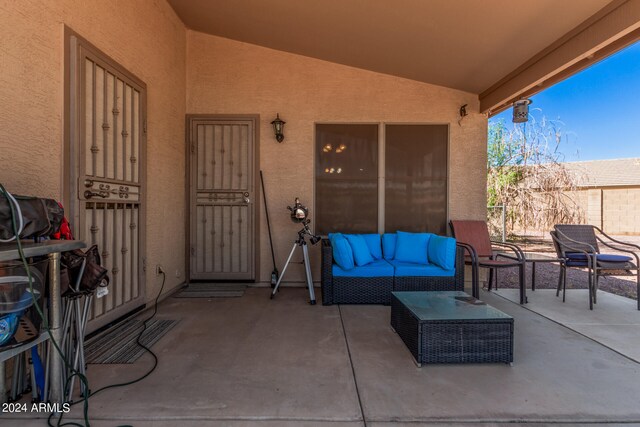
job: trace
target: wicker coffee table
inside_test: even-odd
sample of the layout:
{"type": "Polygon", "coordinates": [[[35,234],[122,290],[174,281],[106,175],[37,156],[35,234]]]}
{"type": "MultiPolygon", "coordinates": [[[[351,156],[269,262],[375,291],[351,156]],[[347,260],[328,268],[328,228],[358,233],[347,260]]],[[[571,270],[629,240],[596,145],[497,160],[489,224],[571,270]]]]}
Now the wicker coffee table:
{"type": "Polygon", "coordinates": [[[513,331],[514,325],[512,317],[463,292],[445,291],[432,291],[430,292],[392,292],[391,301],[391,325],[402,339],[414,357],[418,366],[425,363],[513,363],[513,331]]]}

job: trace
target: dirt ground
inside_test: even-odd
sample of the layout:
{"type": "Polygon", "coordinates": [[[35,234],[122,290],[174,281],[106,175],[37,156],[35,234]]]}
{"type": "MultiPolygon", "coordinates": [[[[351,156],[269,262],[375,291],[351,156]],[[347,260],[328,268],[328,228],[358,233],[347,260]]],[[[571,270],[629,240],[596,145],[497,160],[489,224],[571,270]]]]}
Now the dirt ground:
{"type": "MultiPolygon", "coordinates": [[[[616,277],[609,276],[599,278],[599,289],[633,299],[637,299],[636,276],[616,277]]],[[[532,252],[555,255],[551,238],[540,234],[519,235],[510,241],[517,244],[526,252],[532,252]]],[[[558,263],[536,263],[536,289],[553,289],[557,287],[560,270],[558,263]]],[[[567,289],[586,289],[588,281],[586,269],[569,268],[567,272],[567,289]]],[[[507,288],[518,288],[517,268],[501,269],[499,273],[499,286],[507,288]]],[[[612,236],[613,238],[640,246],[640,236],[612,236]]],[[[527,287],[530,288],[531,272],[531,263],[526,263],[527,287]]],[[[602,247],[600,252],[607,253],[621,253],[602,247]]]]}

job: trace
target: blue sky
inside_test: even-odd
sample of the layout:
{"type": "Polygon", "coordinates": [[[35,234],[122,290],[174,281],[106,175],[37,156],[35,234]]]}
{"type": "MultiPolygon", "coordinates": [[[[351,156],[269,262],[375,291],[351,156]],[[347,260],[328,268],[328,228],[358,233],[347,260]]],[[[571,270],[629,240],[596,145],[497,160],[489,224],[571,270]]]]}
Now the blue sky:
{"type": "MultiPolygon", "coordinates": [[[[560,120],[563,124],[562,129],[565,134],[560,149],[567,161],[576,161],[640,157],[640,41],[583,71],[531,97],[530,113],[539,117],[543,115],[552,120],[560,120]]],[[[491,118],[490,122],[502,119],[507,126],[511,127],[512,108],[491,118]]]]}

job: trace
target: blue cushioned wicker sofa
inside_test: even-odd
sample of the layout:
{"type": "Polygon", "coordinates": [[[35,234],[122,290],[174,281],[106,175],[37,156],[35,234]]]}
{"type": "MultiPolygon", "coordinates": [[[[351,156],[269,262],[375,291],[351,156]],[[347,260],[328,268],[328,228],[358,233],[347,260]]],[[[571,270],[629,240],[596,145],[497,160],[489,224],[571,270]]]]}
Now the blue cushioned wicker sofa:
{"type": "Polygon", "coordinates": [[[321,282],[323,305],[340,304],[381,304],[390,305],[391,291],[464,291],[464,253],[462,248],[457,245],[455,239],[428,233],[408,233],[399,231],[396,233],[351,235],[338,233],[330,234],[328,239],[322,239],[322,250],[321,282]]]}

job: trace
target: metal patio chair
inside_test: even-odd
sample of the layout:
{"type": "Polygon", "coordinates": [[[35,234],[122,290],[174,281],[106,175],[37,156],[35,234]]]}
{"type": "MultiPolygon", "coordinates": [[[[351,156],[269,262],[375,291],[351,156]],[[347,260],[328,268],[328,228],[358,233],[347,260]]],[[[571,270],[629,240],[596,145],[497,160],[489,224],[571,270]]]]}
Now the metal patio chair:
{"type": "MultiPolygon", "coordinates": [[[[474,291],[478,289],[478,268],[484,268],[489,269],[488,290],[492,290],[493,275],[493,269],[518,267],[519,271],[520,305],[526,303],[525,284],[525,257],[521,249],[515,244],[493,241],[490,238],[488,227],[486,221],[466,220],[451,220],[450,224],[453,234],[460,246],[462,246],[469,255],[465,257],[466,263],[472,266],[472,284],[474,291]],[[513,252],[513,259],[509,259],[499,260],[494,252],[493,246],[498,246],[513,252]]],[[[497,276],[496,278],[496,289],[497,287],[497,276]]]]}
{"type": "MultiPolygon", "coordinates": [[[[613,276],[635,276],[638,295],[640,295],[640,259],[638,255],[640,251],[640,246],[615,239],[605,233],[598,227],[591,225],[557,224],[550,233],[559,259],[561,268],[556,295],[558,296],[562,287],[563,293],[563,303],[566,298],[566,276],[567,268],[586,268],[588,273],[589,306],[591,310],[597,301],[598,282],[600,277],[613,276]],[[599,244],[612,249],[629,255],[601,254],[599,244]]],[[[638,310],[640,310],[640,299],[638,299],[638,310]]]]}

